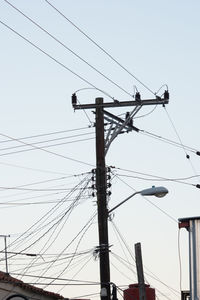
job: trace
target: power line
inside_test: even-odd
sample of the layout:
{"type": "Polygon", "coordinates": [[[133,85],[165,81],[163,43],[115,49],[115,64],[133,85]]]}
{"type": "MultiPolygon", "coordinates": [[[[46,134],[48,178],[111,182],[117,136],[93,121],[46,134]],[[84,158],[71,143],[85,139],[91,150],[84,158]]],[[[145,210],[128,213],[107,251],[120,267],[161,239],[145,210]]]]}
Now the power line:
{"type": "MultiPolygon", "coordinates": [[[[67,245],[61,253],[62,254],[69,246],[72,242],[74,242],[77,237],[82,233],[82,234],[78,242],[77,246],[75,250],[75,254],[79,246],[82,239],[87,231],[91,226],[93,223],[93,221],[97,214],[96,215],[96,211],[89,220],[83,227],[75,237],[70,243],[70,244],[67,245]]],[[[67,268],[68,268],[69,264],[59,273],[60,274],[56,277],[58,278],[62,275],[67,268]]],[[[52,264],[51,264],[47,270],[52,267],[53,263],[55,263],[56,259],[55,260],[52,264]]],[[[51,283],[55,281],[55,280],[54,278],[51,282],[51,283]]],[[[59,254],[58,257],[59,259],[59,254]]]]}
{"type": "MultiPolygon", "coordinates": [[[[156,281],[167,287],[174,295],[178,297],[180,296],[180,292],[167,284],[161,280],[159,280],[161,279],[157,276],[145,266],[143,267],[147,270],[148,270],[148,272],[146,271],[144,272],[145,274],[146,275],[150,277],[156,281]],[[148,273],[149,271],[150,273],[148,273]]],[[[127,261],[115,253],[111,252],[114,257],[119,261],[126,267],[130,270],[130,264],[132,267],[136,267],[135,266],[131,264],[127,261]]]]}
{"type": "MultiPolygon", "coordinates": [[[[72,281],[75,277],[75,276],[79,274],[83,269],[83,267],[84,269],[86,265],[91,261],[92,257],[91,255],[88,260],[84,263],[74,275],[72,278],[72,281]]],[[[62,287],[62,288],[57,291],[59,293],[63,290],[65,286],[62,287]]],[[[67,283],[67,285],[71,285],[71,283],[67,283]]]]}
{"type": "MultiPolygon", "coordinates": [[[[71,188],[57,189],[53,189],[49,188],[48,190],[48,188],[44,189],[36,189],[24,188],[10,187],[6,187],[0,186],[0,189],[5,190],[15,190],[30,191],[36,191],[34,192],[42,191],[46,192],[47,191],[66,191],[71,190],[71,188]]],[[[83,188],[78,189],[81,190],[83,190],[83,188]]]]}
{"type": "Polygon", "coordinates": [[[196,169],[195,168],[191,160],[190,161],[190,157],[186,151],[186,150],[183,144],[180,136],[172,120],[172,119],[169,114],[165,106],[164,107],[165,111],[170,122],[179,141],[186,156],[186,159],[188,159],[190,163],[192,169],[195,175],[197,175],[196,169]]]}
{"type": "Polygon", "coordinates": [[[100,71],[89,63],[74,51],[71,49],[65,44],[58,39],[46,30],[40,25],[34,21],[34,20],[29,17],[19,9],[8,1],[6,0],[3,1],[5,2],[15,9],[17,11],[32,23],[44,32],[58,43],[64,47],[67,50],[75,56],[82,61],[91,68],[106,79],[107,80],[113,84],[125,93],[132,97],[132,94],[131,94],[125,90],[125,89],[105,75],[100,71]]]}
{"type": "Polygon", "coordinates": [[[55,62],[62,67],[67,70],[74,75],[89,85],[105,94],[108,97],[112,99],[113,99],[113,97],[107,93],[98,88],[93,84],[66,66],[66,65],[59,61],[55,58],[49,54],[45,51],[43,50],[38,46],[22,35],[15,30],[4,22],[0,20],[0,23],[8,29],[24,40],[35,48],[55,62]]]}
{"type": "MultiPolygon", "coordinates": [[[[28,239],[26,238],[32,234],[32,233],[33,232],[29,233],[35,226],[36,228],[38,227],[40,223],[44,222],[44,218],[48,219],[50,215],[58,209],[64,202],[67,198],[68,197],[75,191],[77,187],[84,183],[84,181],[88,178],[85,178],[82,180],[64,197],[52,208],[44,215],[32,225],[23,233],[11,243],[10,247],[21,242],[22,238],[26,240],[28,239]],[[26,234],[30,233],[29,234],[29,235],[26,234]]],[[[23,252],[22,250],[21,252],[23,252]]]]}
{"type": "MultiPolygon", "coordinates": [[[[37,137],[41,137],[53,135],[62,134],[64,133],[78,131],[83,130],[91,128],[92,127],[88,127],[88,126],[86,127],[78,128],[66,130],[59,131],[49,132],[51,133],[46,133],[35,135],[28,136],[24,137],[19,137],[18,139],[22,140],[35,138],[37,137]]],[[[10,139],[6,140],[0,141],[0,144],[3,143],[11,142],[11,140],[10,139]]]]}
{"type": "MultiPolygon", "coordinates": [[[[80,142],[92,140],[95,138],[93,136],[92,138],[88,138],[76,140],[68,142],[64,142],[50,145],[42,146],[39,147],[40,151],[42,149],[44,149],[52,147],[63,146],[63,145],[75,143],[80,142]]],[[[16,151],[8,152],[0,154],[0,156],[5,156],[13,154],[15,154],[37,150],[37,148],[32,148],[30,149],[18,150],[16,151]]],[[[38,144],[43,143],[45,142],[35,142],[37,143],[27,144],[27,146],[32,146],[38,144]]],[[[6,149],[10,149],[10,150],[15,148],[22,147],[26,147],[23,145],[19,145],[21,146],[16,146],[8,148],[6,149]]],[[[4,149],[0,149],[0,151],[6,150],[4,149]]]]}
{"type": "Polygon", "coordinates": [[[43,151],[47,153],[52,154],[59,157],[64,158],[68,160],[69,160],[83,164],[88,166],[92,166],[93,168],[93,165],[79,160],[68,157],[51,151],[35,146],[31,144],[27,143],[15,138],[13,138],[7,135],[0,133],[0,135],[10,139],[14,141],[16,141],[23,144],[27,146],[29,146],[35,149],[43,151]]]}
{"type": "Polygon", "coordinates": [[[18,168],[30,171],[39,172],[51,174],[64,175],[69,175],[63,172],[58,172],[47,170],[40,169],[28,167],[14,164],[2,162],[0,162],[0,166],[1,165],[12,167],[18,168]]]}
{"type": "MultiPolygon", "coordinates": [[[[89,133],[87,133],[75,135],[62,137],[57,138],[48,140],[44,140],[40,141],[32,142],[31,145],[35,145],[47,143],[61,140],[69,139],[79,137],[91,135],[95,134],[92,132],[89,133]]],[[[25,147],[24,145],[20,145],[16,146],[12,146],[4,148],[0,148],[0,151],[3,151],[10,150],[18,148],[25,147]]],[[[77,142],[80,141],[84,141],[84,139],[80,140],[78,140],[70,141],[69,143],[77,142]]],[[[49,145],[48,146],[49,147],[57,145],[58,144],[49,145]]],[[[64,143],[63,143],[59,145],[67,144],[68,142],[64,143]]],[[[18,140],[22,140],[24,139],[20,139],[18,140]]],[[[43,146],[43,147],[47,147],[47,146],[43,146]]],[[[11,139],[10,142],[12,142],[11,139]]]]}
{"type": "Polygon", "coordinates": [[[135,176],[120,174],[117,175],[120,177],[126,177],[139,179],[149,181],[169,181],[183,184],[188,185],[195,186],[196,188],[196,184],[188,183],[189,182],[184,182],[184,180],[189,180],[195,178],[200,177],[200,175],[196,175],[192,176],[177,178],[168,178],[155,175],[144,173],[136,171],[130,170],[125,169],[116,167],[115,169],[121,170],[124,171],[141,175],[150,177],[152,178],[150,178],[135,176]]]}
{"type": "MultiPolygon", "coordinates": [[[[81,176],[89,174],[91,174],[91,172],[86,172],[84,173],[78,174],[66,176],[64,176],[57,178],[50,179],[34,182],[30,183],[17,186],[13,187],[14,188],[23,188],[29,186],[41,184],[52,182],[63,180],[70,178],[81,176]]],[[[4,197],[5,199],[5,196],[4,197]]]]}
{"type": "Polygon", "coordinates": [[[156,139],[160,140],[164,142],[172,145],[177,147],[187,149],[187,151],[193,152],[194,153],[198,155],[200,154],[199,151],[194,148],[193,148],[189,146],[184,145],[181,143],[179,143],[175,141],[169,139],[153,133],[149,132],[145,130],[141,130],[140,128],[139,132],[142,134],[153,138],[156,139]]]}
{"type": "MultiPolygon", "coordinates": [[[[46,232],[42,234],[39,238],[30,245],[24,249],[22,250],[25,251],[31,247],[48,233],[54,228],[56,229],[61,223],[62,220],[64,220],[64,217],[68,215],[67,220],[72,211],[77,205],[79,200],[82,193],[83,192],[80,192],[73,203],[70,205],[68,209],[61,214],[61,216],[58,221],[51,226],[50,227],[46,232]]],[[[66,220],[63,225],[54,239],[53,242],[49,245],[45,251],[47,251],[55,240],[62,229],[66,222],[66,220]]],[[[76,238],[85,227],[85,225],[82,230],[79,233],[72,241],[62,252],[63,253],[76,238]]],[[[42,252],[46,246],[49,240],[48,240],[43,247],[41,251],[42,252]]],[[[55,263],[56,259],[55,260],[55,261],[51,263],[47,270],[55,263]]],[[[85,185],[85,189],[86,188],[89,182],[88,180],[85,185]]],[[[56,217],[55,220],[59,218],[57,217],[56,217]]],[[[51,224],[52,222],[52,221],[48,223],[51,224]]],[[[92,218],[94,218],[95,214],[92,218]]],[[[56,258],[59,258],[59,254],[58,257],[56,258]]],[[[28,270],[28,268],[25,269],[28,270]]],[[[54,231],[53,234],[55,231],[54,229],[54,231]]],[[[51,234],[51,236],[50,239],[52,236],[51,234]]]]}
{"type": "MultiPolygon", "coordinates": [[[[84,283],[88,283],[95,284],[99,285],[101,283],[92,281],[81,280],[77,280],[73,279],[75,280],[72,279],[60,278],[45,276],[38,276],[30,274],[27,274],[22,276],[36,278],[44,279],[55,280],[64,281],[68,281],[84,283]]],[[[17,276],[21,276],[22,274],[10,272],[11,275],[17,276]]]]}
{"type": "Polygon", "coordinates": [[[117,60],[102,47],[96,42],[87,34],[76,25],[59,10],[52,4],[49,1],[45,0],[44,1],[56,11],[66,20],[73,26],[82,34],[90,41],[102,51],[113,61],[125,71],[132,77],[137,81],[145,88],[154,95],[156,95],[156,93],[154,92],[146,85],[140,80],[132,73],[126,68],[117,60]]]}

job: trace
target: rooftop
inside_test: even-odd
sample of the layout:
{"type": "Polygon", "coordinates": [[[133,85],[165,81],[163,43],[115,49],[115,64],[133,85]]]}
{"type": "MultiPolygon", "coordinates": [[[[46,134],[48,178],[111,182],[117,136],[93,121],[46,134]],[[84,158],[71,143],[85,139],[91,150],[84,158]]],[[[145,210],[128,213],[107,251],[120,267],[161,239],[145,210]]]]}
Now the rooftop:
{"type": "Polygon", "coordinates": [[[51,292],[44,290],[41,288],[36,287],[27,283],[25,283],[22,281],[13,277],[6,273],[0,271],[0,284],[1,282],[6,283],[11,283],[24,289],[27,290],[34,292],[38,294],[48,296],[57,299],[65,299],[64,297],[56,293],[51,292]]]}

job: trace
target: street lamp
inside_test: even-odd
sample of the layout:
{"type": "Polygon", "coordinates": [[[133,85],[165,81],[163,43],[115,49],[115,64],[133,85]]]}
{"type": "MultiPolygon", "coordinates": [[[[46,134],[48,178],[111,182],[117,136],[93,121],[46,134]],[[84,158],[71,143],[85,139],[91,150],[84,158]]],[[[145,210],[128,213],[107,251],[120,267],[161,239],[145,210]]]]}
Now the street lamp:
{"type": "Polygon", "coordinates": [[[160,198],[165,196],[168,192],[168,190],[164,187],[161,186],[159,187],[152,186],[152,188],[145,189],[140,191],[137,191],[132,194],[124,200],[114,207],[107,212],[110,213],[117,208],[134,196],[137,194],[141,194],[143,196],[155,196],[160,198]]]}

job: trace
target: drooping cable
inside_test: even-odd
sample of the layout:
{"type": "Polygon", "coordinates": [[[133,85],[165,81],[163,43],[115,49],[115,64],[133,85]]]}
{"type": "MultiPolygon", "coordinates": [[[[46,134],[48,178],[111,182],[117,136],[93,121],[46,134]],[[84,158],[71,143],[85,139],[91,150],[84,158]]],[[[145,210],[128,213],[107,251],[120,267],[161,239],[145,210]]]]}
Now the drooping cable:
{"type": "MultiPolygon", "coordinates": [[[[54,206],[38,220],[32,225],[23,233],[18,237],[11,243],[11,246],[13,246],[17,244],[21,243],[22,240],[27,240],[27,237],[33,233],[34,228],[38,228],[39,224],[41,224],[45,222],[52,214],[62,206],[66,198],[71,196],[71,195],[76,189],[78,187],[84,183],[84,181],[87,180],[87,176],[86,179],[85,178],[84,178],[64,197],[54,206]]],[[[23,252],[22,250],[21,252],[23,252]]]]}
{"type": "MultiPolygon", "coordinates": [[[[89,220],[83,227],[71,242],[62,250],[61,255],[72,243],[73,242],[74,242],[78,236],[82,233],[81,237],[80,238],[76,247],[75,253],[76,252],[78,248],[83,237],[92,224],[95,217],[96,217],[97,213],[95,212],[89,220]]],[[[68,267],[69,266],[69,262],[68,265],[61,271],[57,277],[58,278],[63,274],[68,267]]],[[[56,280],[52,280],[47,286],[55,281],[56,280]]],[[[51,265],[48,267],[52,267],[52,263],[51,265]]]]}
{"type": "MultiPolygon", "coordinates": [[[[71,209],[71,211],[68,215],[68,217],[63,224],[56,236],[51,243],[45,250],[45,248],[48,242],[48,240],[40,251],[41,252],[45,252],[50,249],[50,248],[55,241],[65,225],[67,220],[69,217],[72,211],[71,209]]],[[[80,192],[77,197],[76,200],[76,202],[78,202],[82,194],[82,192],[80,192]]],[[[69,266],[74,257],[77,251],[74,254],[74,255],[71,259],[69,264],[69,266]]],[[[85,188],[86,188],[89,182],[89,180],[86,184],[85,188]]],[[[47,271],[46,269],[45,272],[47,271]]],[[[75,205],[75,202],[74,203],[75,205]]],[[[87,229],[88,231],[88,228],[87,229]]],[[[52,265],[51,266],[52,268],[52,265]]]]}

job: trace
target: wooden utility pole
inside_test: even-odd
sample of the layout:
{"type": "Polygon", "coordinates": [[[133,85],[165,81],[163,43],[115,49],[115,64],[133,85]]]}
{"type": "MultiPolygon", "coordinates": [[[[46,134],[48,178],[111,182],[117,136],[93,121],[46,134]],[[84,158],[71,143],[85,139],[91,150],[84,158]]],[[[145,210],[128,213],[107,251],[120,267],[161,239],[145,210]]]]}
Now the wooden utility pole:
{"type": "Polygon", "coordinates": [[[143,267],[142,258],[141,245],[142,244],[139,243],[135,244],[135,253],[136,261],[137,273],[139,288],[139,300],[146,300],[146,293],[144,277],[143,267]]]}
{"type": "Polygon", "coordinates": [[[141,108],[146,105],[164,105],[169,103],[169,94],[166,90],[163,98],[157,97],[154,99],[141,100],[138,92],[134,101],[121,101],[115,100],[112,102],[103,103],[103,98],[97,98],[94,104],[78,104],[76,94],[72,94],[72,105],[75,110],[80,109],[95,109],[96,119],[95,125],[96,131],[96,182],[97,200],[98,220],[99,242],[98,250],[99,248],[100,266],[101,296],[101,300],[110,300],[111,296],[110,289],[110,274],[109,251],[108,224],[107,190],[107,176],[105,160],[105,156],[111,143],[120,133],[134,130],[138,132],[140,130],[132,125],[132,119],[141,108]],[[130,106],[134,107],[133,111],[127,114],[127,116],[124,120],[106,111],[105,108],[109,108],[130,107],[130,106]],[[104,136],[104,119],[112,123],[106,138],[104,136]],[[115,125],[115,128],[111,127],[115,125]]]}
{"type": "Polygon", "coordinates": [[[110,300],[110,276],[109,253],[108,230],[108,220],[107,197],[106,177],[105,154],[104,126],[103,100],[103,98],[97,98],[96,103],[97,107],[96,108],[96,180],[97,198],[98,218],[99,240],[100,269],[101,291],[101,300],[110,300]]]}

